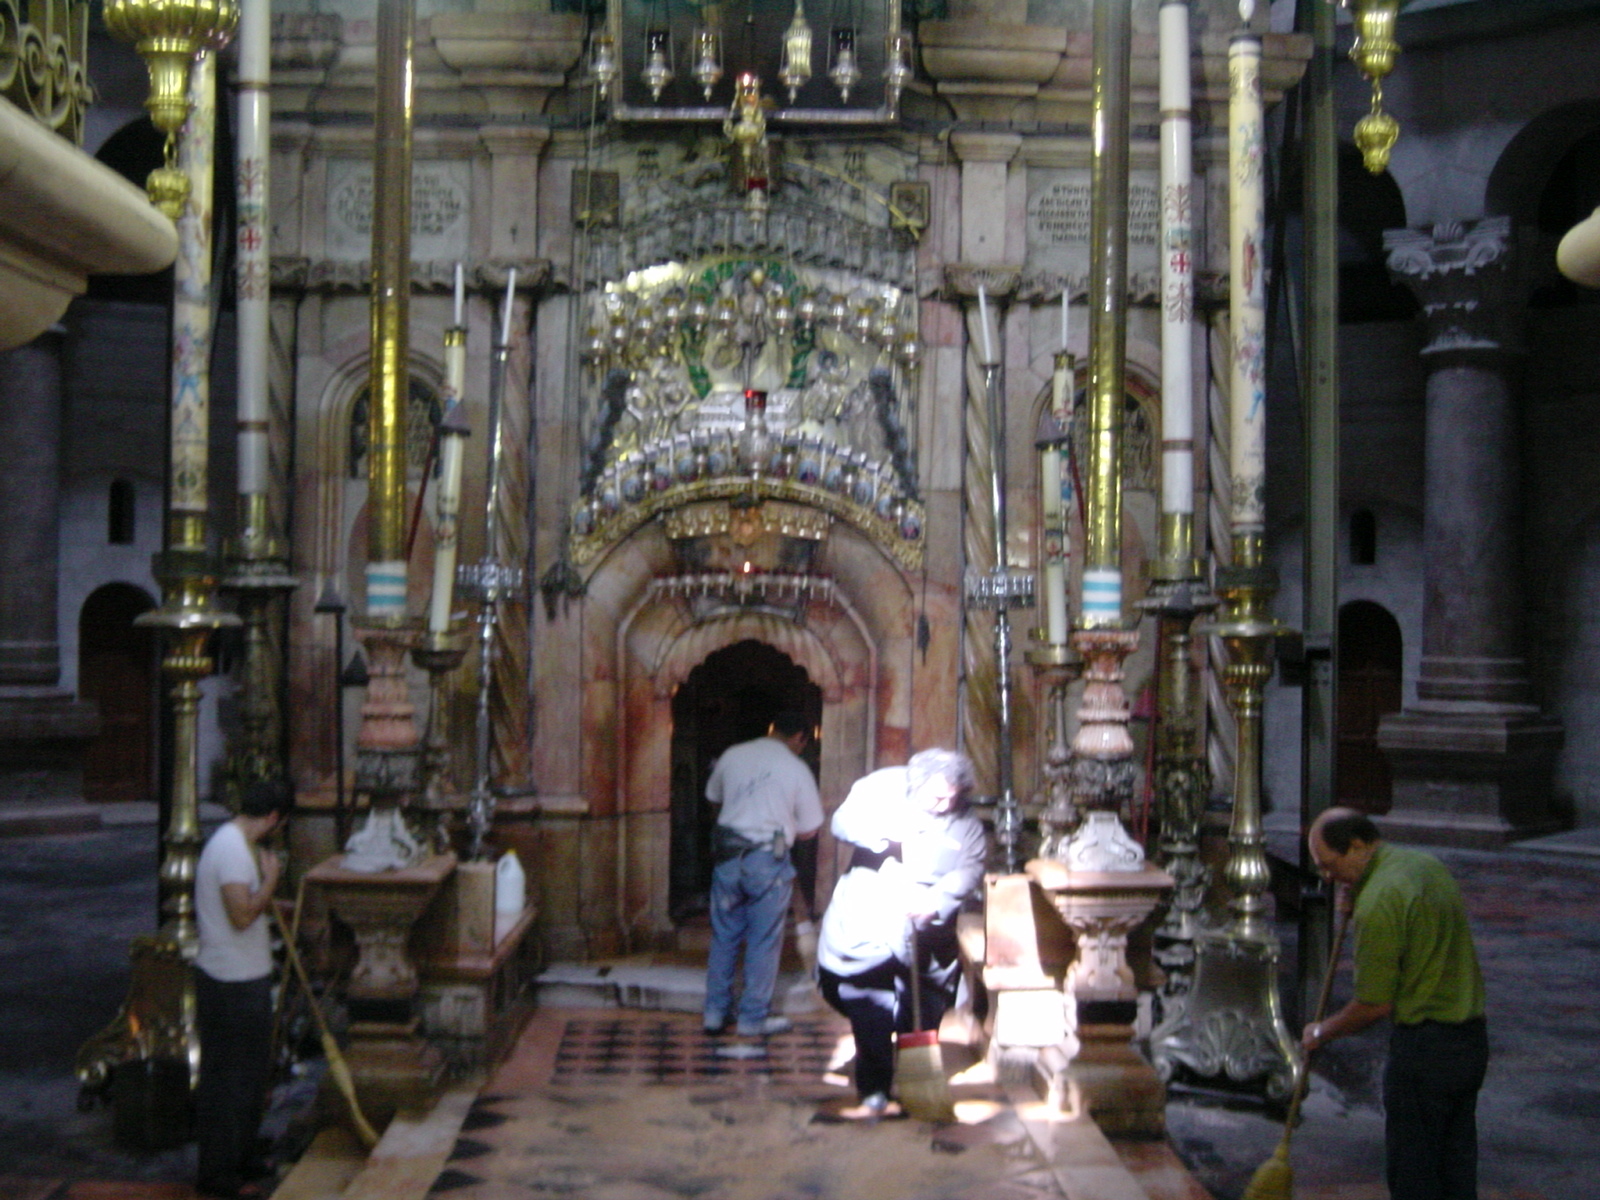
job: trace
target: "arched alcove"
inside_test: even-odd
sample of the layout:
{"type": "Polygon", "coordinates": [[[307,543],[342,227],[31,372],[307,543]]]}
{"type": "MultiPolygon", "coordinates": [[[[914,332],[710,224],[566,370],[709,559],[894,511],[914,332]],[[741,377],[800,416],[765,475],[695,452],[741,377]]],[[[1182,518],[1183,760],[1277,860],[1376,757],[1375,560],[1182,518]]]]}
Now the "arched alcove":
{"type": "Polygon", "coordinates": [[[1385,607],[1366,599],[1343,604],[1339,613],[1338,640],[1335,798],[1338,803],[1379,815],[1388,812],[1392,802],[1393,784],[1390,768],[1377,740],[1379,720],[1385,714],[1402,708],[1403,640],[1399,623],[1385,607]]]}
{"type": "Polygon", "coordinates": [[[139,587],[117,581],[98,588],[87,597],[79,617],[79,698],[96,703],[99,711],[99,732],[85,749],[83,794],[90,801],[149,801],[156,795],[155,723],[157,710],[157,643],[152,631],[134,625],[135,618],[154,607],[154,600],[139,587]]]}
{"type": "MultiPolygon", "coordinates": [[[[675,925],[701,916],[706,910],[713,863],[709,853],[710,833],[717,815],[705,798],[705,784],[718,757],[731,745],[764,735],[775,715],[788,709],[806,714],[814,731],[822,725],[823,693],[803,666],[767,642],[746,638],[707,655],[672,692],[671,828],[669,910],[675,925]]],[[[821,739],[813,738],[803,753],[814,773],[818,770],[823,749],[821,739]]]]}

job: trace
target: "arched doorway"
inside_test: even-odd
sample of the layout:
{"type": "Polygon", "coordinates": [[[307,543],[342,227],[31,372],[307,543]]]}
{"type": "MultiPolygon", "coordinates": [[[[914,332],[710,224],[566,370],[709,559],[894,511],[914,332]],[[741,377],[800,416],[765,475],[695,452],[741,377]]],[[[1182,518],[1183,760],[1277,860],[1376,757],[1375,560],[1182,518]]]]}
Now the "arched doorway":
{"type": "Polygon", "coordinates": [[[83,794],[90,801],[146,801],[155,797],[154,758],[157,665],[155,638],[150,630],[134,626],[134,618],[154,607],[154,601],[141,589],[128,583],[111,583],[98,588],[86,600],[79,617],[79,697],[97,704],[101,730],[85,749],[83,794]]]}
{"type": "Polygon", "coordinates": [[[1343,605],[1339,613],[1335,793],[1337,802],[1373,814],[1388,813],[1392,803],[1392,778],[1389,766],[1376,738],[1381,715],[1402,709],[1402,634],[1397,620],[1379,604],[1362,600],[1343,605]]]}
{"type": "MultiPolygon", "coordinates": [[[[734,743],[761,736],[778,711],[791,708],[807,714],[814,729],[821,729],[822,691],[803,667],[767,643],[748,638],[711,653],[691,671],[672,697],[671,831],[668,908],[673,923],[680,924],[706,912],[712,865],[708,844],[715,813],[704,798],[705,784],[717,757],[734,743]]],[[[803,754],[814,773],[820,768],[821,746],[815,738],[803,754]]]]}

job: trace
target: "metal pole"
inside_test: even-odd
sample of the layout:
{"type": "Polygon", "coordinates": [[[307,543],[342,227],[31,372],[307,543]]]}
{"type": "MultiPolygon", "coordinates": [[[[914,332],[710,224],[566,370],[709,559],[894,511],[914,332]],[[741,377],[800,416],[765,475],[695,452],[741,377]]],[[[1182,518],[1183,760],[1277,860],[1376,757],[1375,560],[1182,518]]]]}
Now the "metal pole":
{"type": "MultiPolygon", "coordinates": [[[[1339,482],[1340,444],[1337,357],[1338,307],[1337,135],[1333,82],[1335,23],[1332,3],[1322,0],[1297,5],[1300,26],[1312,33],[1313,49],[1303,84],[1304,136],[1299,140],[1305,159],[1305,338],[1302,377],[1304,382],[1306,499],[1304,617],[1307,669],[1302,692],[1302,834],[1322,811],[1334,803],[1336,762],[1339,482]]],[[[1331,933],[1331,913],[1319,890],[1309,890],[1301,911],[1297,972],[1301,1013],[1309,1012],[1320,989],[1331,933]]],[[[1301,868],[1314,875],[1303,835],[1299,847],[1301,868]]]]}

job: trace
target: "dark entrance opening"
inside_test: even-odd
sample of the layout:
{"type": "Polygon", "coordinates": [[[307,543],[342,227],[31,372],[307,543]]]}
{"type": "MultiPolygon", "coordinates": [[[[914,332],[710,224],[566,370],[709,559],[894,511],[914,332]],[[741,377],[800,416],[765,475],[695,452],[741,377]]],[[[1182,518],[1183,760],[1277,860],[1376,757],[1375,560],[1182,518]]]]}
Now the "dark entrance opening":
{"type": "Polygon", "coordinates": [[[150,630],[134,626],[134,618],[154,607],[154,602],[142,589],[127,583],[110,583],[94,591],[85,602],[79,617],[79,697],[98,704],[101,731],[85,749],[83,794],[90,801],[147,801],[155,797],[155,722],[158,669],[155,638],[150,630]]]}
{"type": "Polygon", "coordinates": [[[1402,635],[1397,621],[1387,610],[1372,601],[1355,601],[1342,606],[1339,613],[1335,793],[1337,802],[1373,814],[1386,814],[1391,807],[1393,783],[1390,767],[1376,739],[1381,715],[1402,709],[1402,635]]]}
{"type": "MultiPolygon", "coordinates": [[[[713,865],[708,847],[716,810],[704,799],[705,786],[717,757],[730,745],[764,735],[771,720],[780,710],[792,708],[806,714],[814,730],[821,730],[822,694],[805,669],[768,644],[747,639],[714,652],[693,670],[672,698],[671,830],[668,904],[673,921],[680,924],[705,915],[713,865]]],[[[803,755],[815,774],[820,764],[820,744],[815,736],[803,755]]]]}

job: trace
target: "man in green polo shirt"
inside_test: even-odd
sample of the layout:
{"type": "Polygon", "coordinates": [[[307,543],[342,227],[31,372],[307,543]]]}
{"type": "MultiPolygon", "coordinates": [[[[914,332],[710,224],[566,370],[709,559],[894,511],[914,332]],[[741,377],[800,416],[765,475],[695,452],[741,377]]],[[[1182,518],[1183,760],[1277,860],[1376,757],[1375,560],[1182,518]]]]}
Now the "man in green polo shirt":
{"type": "Polygon", "coordinates": [[[1460,891],[1443,864],[1426,853],[1384,843],[1373,820],[1354,809],[1329,808],[1314,822],[1308,837],[1310,853],[1322,875],[1339,885],[1341,909],[1352,913],[1356,934],[1354,997],[1333,1016],[1305,1028],[1301,1044],[1307,1053],[1335,1038],[1351,1034],[1389,1016],[1393,1022],[1383,1087],[1386,1113],[1386,1171],[1391,1200],[1476,1200],[1476,1102],[1488,1060],[1483,982],[1460,891]]]}

